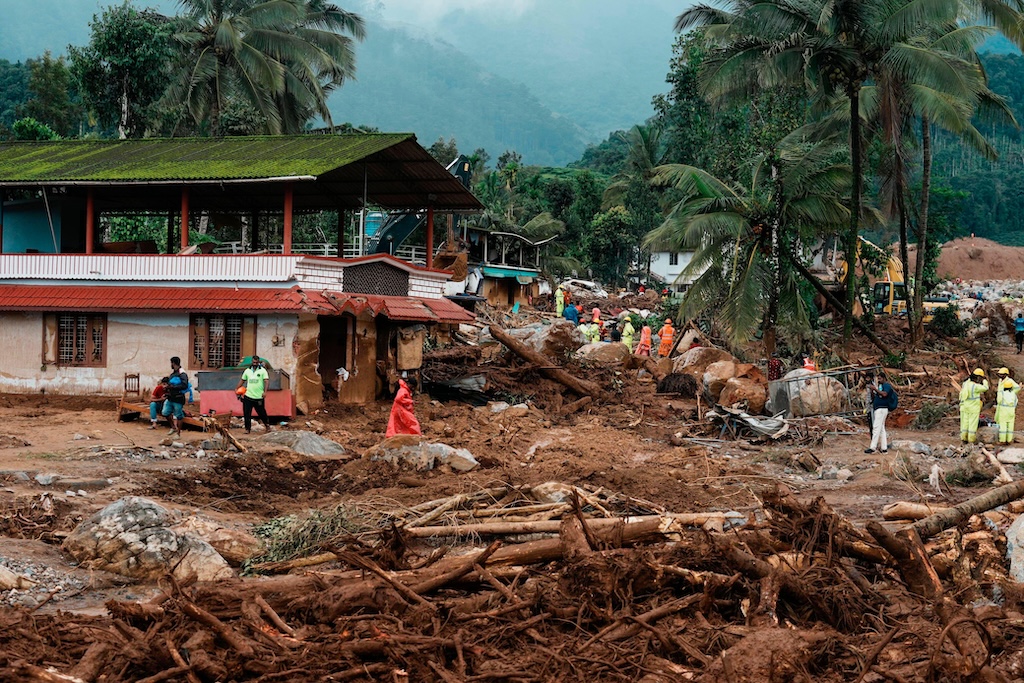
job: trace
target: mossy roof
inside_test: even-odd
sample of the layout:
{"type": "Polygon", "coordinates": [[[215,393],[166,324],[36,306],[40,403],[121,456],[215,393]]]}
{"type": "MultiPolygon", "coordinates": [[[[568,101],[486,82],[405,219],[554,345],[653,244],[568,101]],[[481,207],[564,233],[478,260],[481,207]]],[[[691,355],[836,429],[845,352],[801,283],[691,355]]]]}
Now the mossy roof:
{"type": "MultiPolygon", "coordinates": [[[[290,179],[296,180],[296,205],[357,207],[365,193],[369,202],[388,208],[426,206],[429,200],[438,210],[478,211],[482,206],[466,188],[420,146],[411,132],[349,135],[316,135],[122,140],[77,140],[0,142],[0,188],[63,186],[97,187],[122,193],[157,185],[183,185],[212,187],[220,185],[262,184],[290,179]]],[[[253,187],[250,196],[262,194],[253,187]]]]}
{"type": "Polygon", "coordinates": [[[414,138],[413,134],[368,134],[364,135],[319,135],[212,138],[187,138],[120,140],[72,140],[0,143],[0,182],[132,182],[260,179],[322,175],[414,138]]]}

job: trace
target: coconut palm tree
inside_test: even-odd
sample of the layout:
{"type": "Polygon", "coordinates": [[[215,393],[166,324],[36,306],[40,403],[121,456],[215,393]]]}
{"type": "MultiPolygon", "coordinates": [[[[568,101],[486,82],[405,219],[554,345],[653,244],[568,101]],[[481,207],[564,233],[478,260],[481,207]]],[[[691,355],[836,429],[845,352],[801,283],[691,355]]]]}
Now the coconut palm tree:
{"type": "Polygon", "coordinates": [[[319,114],[329,121],[326,100],[330,90],[354,74],[354,59],[351,46],[352,39],[363,39],[362,19],[322,0],[178,0],[185,12],[178,19],[173,38],[181,50],[171,84],[164,96],[164,102],[172,106],[182,104],[198,126],[208,121],[210,135],[221,135],[220,115],[230,100],[242,100],[262,116],[268,133],[296,132],[312,114],[319,114]]]}
{"type": "Polygon", "coordinates": [[[623,170],[613,177],[602,198],[602,210],[606,211],[615,206],[624,206],[633,217],[634,234],[628,237],[635,238],[635,272],[639,279],[646,258],[642,240],[661,220],[659,198],[651,183],[655,168],[663,163],[665,150],[662,141],[662,128],[651,125],[635,125],[627,132],[618,132],[618,137],[627,146],[627,155],[623,170]]]}
{"type": "MultiPolygon", "coordinates": [[[[908,86],[916,83],[941,84],[943,89],[969,100],[976,96],[975,81],[956,81],[957,72],[943,56],[910,43],[932,27],[957,21],[959,6],[954,0],[730,0],[727,10],[700,4],[677,17],[676,27],[680,32],[692,27],[705,27],[706,39],[714,49],[707,63],[702,84],[706,93],[717,100],[747,95],[757,89],[794,83],[806,83],[819,102],[826,103],[838,96],[845,98],[849,115],[849,144],[852,176],[849,221],[843,240],[845,253],[855,254],[860,226],[863,177],[863,145],[861,97],[865,84],[878,75],[882,64],[908,86]]],[[[845,337],[849,338],[856,295],[854,269],[848,269],[845,286],[847,291],[845,337]]]]}
{"type": "Polygon", "coordinates": [[[713,313],[735,344],[746,341],[758,330],[763,329],[767,354],[775,350],[776,326],[780,323],[798,335],[809,331],[809,320],[801,291],[799,273],[784,265],[779,254],[799,250],[805,240],[812,239],[817,230],[827,232],[846,223],[850,212],[843,202],[852,180],[849,165],[839,160],[840,150],[834,142],[809,143],[791,135],[777,150],[754,160],[748,168],[744,185],[732,185],[690,165],[666,165],[655,169],[654,183],[671,188],[683,198],[672,207],[665,221],[647,236],[647,244],[676,251],[693,251],[693,256],[683,275],[696,278],[683,299],[683,316],[713,313]]]}

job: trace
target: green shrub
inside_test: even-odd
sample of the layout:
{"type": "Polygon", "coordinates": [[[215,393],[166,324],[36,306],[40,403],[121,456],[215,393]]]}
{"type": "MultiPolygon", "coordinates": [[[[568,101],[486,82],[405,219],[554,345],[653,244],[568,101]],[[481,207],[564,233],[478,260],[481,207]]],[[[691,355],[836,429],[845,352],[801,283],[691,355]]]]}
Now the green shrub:
{"type": "Polygon", "coordinates": [[[926,430],[935,426],[944,417],[948,414],[952,407],[948,404],[944,402],[936,403],[928,402],[923,404],[920,411],[912,424],[912,428],[920,430],[926,430]]]}
{"type": "Polygon", "coordinates": [[[944,337],[963,337],[969,327],[968,323],[960,320],[957,311],[954,307],[948,306],[936,311],[929,327],[933,331],[937,334],[944,337]]]}

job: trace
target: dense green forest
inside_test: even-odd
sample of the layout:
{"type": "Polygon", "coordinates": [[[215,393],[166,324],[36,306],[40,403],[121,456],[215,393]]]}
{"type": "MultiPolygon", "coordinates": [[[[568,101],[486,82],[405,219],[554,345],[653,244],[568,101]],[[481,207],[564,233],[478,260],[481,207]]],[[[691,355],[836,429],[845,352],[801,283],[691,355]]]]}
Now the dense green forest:
{"type": "MultiPolygon", "coordinates": [[[[923,241],[932,260],[939,241],[970,232],[1009,243],[1022,243],[1024,138],[1016,121],[1024,120],[1024,58],[1015,53],[976,53],[988,28],[957,25],[954,4],[936,5],[908,22],[900,0],[865,0],[842,6],[824,23],[814,17],[815,0],[795,10],[781,0],[736,0],[729,12],[685,11],[679,18],[664,90],[651,101],[653,116],[588,148],[566,167],[553,164],[582,146],[584,131],[545,110],[527,89],[478,69],[452,47],[366,23],[362,17],[317,0],[284,0],[273,30],[303,38],[273,42],[246,28],[267,20],[254,2],[238,2],[226,17],[199,0],[181,0],[185,14],[170,16],[121,4],[92,19],[88,42],[19,62],[1,62],[0,136],[28,139],[88,136],[219,135],[298,133],[332,117],[342,130],[377,130],[358,108],[334,112],[330,100],[356,102],[356,94],[393,116],[394,127],[415,129],[424,109],[450,122],[450,130],[420,139],[441,163],[466,153],[474,166],[473,188],[488,210],[467,220],[483,228],[513,231],[538,239],[562,235],[546,249],[544,268],[552,275],[585,275],[619,287],[643,280],[651,251],[693,251],[690,276],[697,279],[684,298],[684,315],[711,317],[737,342],[763,332],[770,349],[778,332],[798,344],[814,332],[813,295],[828,298],[850,334],[853,324],[871,330],[850,312],[866,283],[849,268],[842,290],[832,293],[806,270],[817,244],[835,242],[868,272],[876,266],[858,247],[862,233],[897,247],[905,261],[908,243],[923,241]],[[432,66],[415,84],[402,79],[410,64],[432,66]],[[273,70],[251,71],[253,50],[278,66],[273,70]],[[376,67],[359,71],[359,53],[376,67]]],[[[916,298],[932,285],[926,258],[911,280],[916,298]]],[[[309,226],[310,236],[331,239],[329,222],[309,226]]],[[[1000,21],[1022,20],[1011,9],[1000,21]]]]}

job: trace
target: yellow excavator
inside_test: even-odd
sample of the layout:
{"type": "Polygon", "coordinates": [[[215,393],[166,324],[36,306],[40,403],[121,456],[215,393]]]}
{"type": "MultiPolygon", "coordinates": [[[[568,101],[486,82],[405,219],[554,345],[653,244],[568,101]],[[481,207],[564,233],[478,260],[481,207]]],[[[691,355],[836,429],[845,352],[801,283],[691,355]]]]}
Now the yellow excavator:
{"type": "MultiPolygon", "coordinates": [[[[885,315],[907,316],[907,289],[904,268],[901,260],[863,237],[859,237],[858,251],[864,244],[887,257],[886,278],[875,281],[872,289],[871,308],[876,316],[885,315]]],[[[924,314],[924,322],[930,322],[936,310],[948,306],[950,301],[946,298],[926,297],[923,302],[924,314]]],[[[847,266],[844,260],[839,265],[840,281],[844,281],[847,266]]]]}

